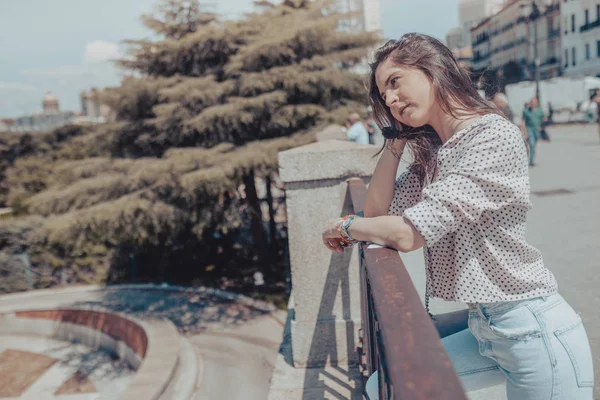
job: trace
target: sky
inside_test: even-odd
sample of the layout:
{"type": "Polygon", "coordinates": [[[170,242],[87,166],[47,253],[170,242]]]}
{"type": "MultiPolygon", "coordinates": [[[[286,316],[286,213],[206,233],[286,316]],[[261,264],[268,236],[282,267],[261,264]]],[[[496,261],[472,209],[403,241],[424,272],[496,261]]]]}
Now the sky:
{"type": "MultiPolygon", "coordinates": [[[[139,16],[153,11],[157,0],[0,0],[0,118],[10,118],[41,112],[41,99],[48,90],[59,98],[61,110],[80,111],[79,93],[92,87],[118,86],[123,74],[111,61],[123,55],[126,49],[123,40],[148,38],[152,34],[139,22],[139,16]]],[[[420,32],[429,34],[443,40],[447,31],[458,25],[457,0],[381,0],[383,33],[386,38],[397,38],[408,32],[420,32]]],[[[234,18],[252,9],[252,0],[203,0],[209,3],[213,3],[217,11],[226,17],[234,18]]]]}

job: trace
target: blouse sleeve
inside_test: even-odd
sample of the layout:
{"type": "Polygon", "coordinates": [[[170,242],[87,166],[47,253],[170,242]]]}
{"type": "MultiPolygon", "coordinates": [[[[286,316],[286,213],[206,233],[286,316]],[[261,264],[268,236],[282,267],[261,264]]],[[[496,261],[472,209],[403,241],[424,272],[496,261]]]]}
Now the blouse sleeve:
{"type": "Polygon", "coordinates": [[[418,175],[409,171],[406,171],[397,178],[395,185],[394,195],[388,211],[388,215],[393,216],[401,216],[407,208],[409,208],[417,204],[421,197],[421,189],[422,185],[418,176],[418,175]]]}
{"type": "Polygon", "coordinates": [[[496,210],[509,204],[518,205],[529,208],[529,182],[526,168],[516,168],[521,164],[526,162],[526,149],[518,130],[511,124],[494,125],[479,132],[459,151],[447,161],[454,165],[442,178],[424,189],[422,201],[404,211],[403,216],[410,220],[415,227],[423,236],[428,246],[431,246],[446,234],[456,231],[460,223],[475,223],[479,221],[483,213],[489,210],[496,210]]]}

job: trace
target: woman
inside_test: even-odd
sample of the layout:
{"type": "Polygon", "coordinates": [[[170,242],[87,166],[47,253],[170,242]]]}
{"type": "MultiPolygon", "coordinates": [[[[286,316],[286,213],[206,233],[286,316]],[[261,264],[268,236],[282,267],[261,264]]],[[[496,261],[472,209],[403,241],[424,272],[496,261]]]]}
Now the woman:
{"type": "MultiPolygon", "coordinates": [[[[377,121],[387,137],[398,137],[387,140],[371,180],[364,205],[364,218],[352,216],[330,220],[323,231],[323,243],[333,251],[342,252],[344,247],[356,241],[373,242],[406,252],[424,247],[427,280],[425,305],[429,313],[429,296],[467,303],[468,328],[443,338],[445,348],[466,391],[506,381],[508,400],[546,399],[593,399],[593,367],[588,339],[580,318],[558,293],[555,278],[545,266],[540,252],[525,241],[526,214],[530,207],[527,150],[519,128],[500,115],[498,110],[479,96],[468,76],[458,65],[451,52],[438,40],[422,34],[407,34],[397,41],[390,41],[377,51],[370,75],[370,97],[377,121]],[[414,160],[406,173],[395,179],[400,159],[406,147],[412,151],[414,160]]],[[[370,399],[377,399],[375,373],[366,385],[370,399]]]]}

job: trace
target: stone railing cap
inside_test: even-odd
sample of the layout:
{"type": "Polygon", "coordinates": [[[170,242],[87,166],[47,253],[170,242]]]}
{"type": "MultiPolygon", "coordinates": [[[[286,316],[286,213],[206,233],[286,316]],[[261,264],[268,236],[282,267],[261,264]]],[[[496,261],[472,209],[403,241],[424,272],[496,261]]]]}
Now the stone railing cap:
{"type": "Polygon", "coordinates": [[[284,151],[279,153],[280,178],[284,182],[296,182],[344,178],[352,176],[371,176],[377,163],[377,158],[372,158],[378,150],[378,146],[370,145],[363,145],[348,141],[330,140],[317,142],[284,151]],[[311,168],[305,168],[308,164],[311,168]]]}

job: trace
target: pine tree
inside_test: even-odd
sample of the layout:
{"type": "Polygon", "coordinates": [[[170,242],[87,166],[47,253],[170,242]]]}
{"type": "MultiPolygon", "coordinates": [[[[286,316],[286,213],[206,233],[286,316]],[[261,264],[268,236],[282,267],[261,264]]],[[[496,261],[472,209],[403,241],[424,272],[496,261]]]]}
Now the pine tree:
{"type": "MultiPolygon", "coordinates": [[[[161,37],[157,40],[130,41],[129,55],[119,64],[136,73],[123,80],[122,85],[103,92],[103,99],[116,112],[119,122],[111,125],[112,133],[92,133],[109,140],[110,158],[95,149],[88,150],[95,157],[54,163],[45,190],[32,194],[25,202],[30,213],[47,217],[43,225],[32,238],[40,261],[46,248],[61,260],[57,265],[68,265],[71,260],[82,268],[108,258],[112,264],[144,265],[147,274],[162,278],[176,271],[190,279],[201,274],[190,266],[206,267],[224,262],[234,252],[235,240],[248,217],[252,237],[243,251],[258,257],[257,264],[264,272],[273,271],[277,249],[272,184],[277,178],[277,152],[314,141],[314,129],[326,123],[336,122],[349,111],[364,109],[366,98],[364,78],[349,70],[364,59],[366,50],[379,40],[372,34],[352,34],[338,30],[341,15],[336,13],[332,3],[297,0],[275,5],[263,1],[264,10],[235,21],[218,21],[214,15],[203,13],[195,1],[163,0],[156,16],[143,16],[143,23],[161,37]],[[259,195],[266,192],[269,236],[265,231],[259,195]]],[[[20,163],[9,177],[14,188],[28,181],[27,176],[15,176],[27,166],[20,163]]],[[[114,265],[106,279],[117,279],[121,272],[114,265]]],[[[69,152],[77,152],[83,136],[72,142],[69,152]]]]}

